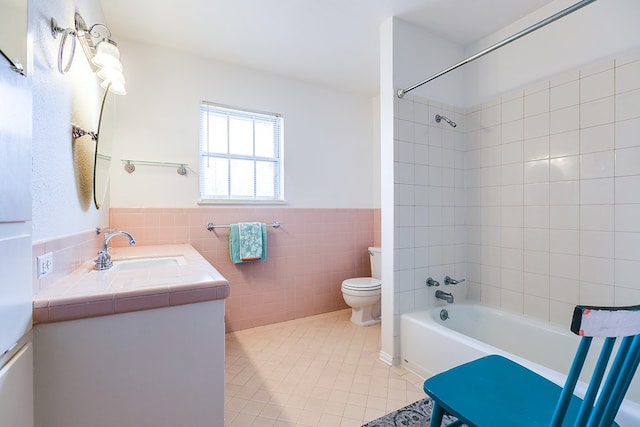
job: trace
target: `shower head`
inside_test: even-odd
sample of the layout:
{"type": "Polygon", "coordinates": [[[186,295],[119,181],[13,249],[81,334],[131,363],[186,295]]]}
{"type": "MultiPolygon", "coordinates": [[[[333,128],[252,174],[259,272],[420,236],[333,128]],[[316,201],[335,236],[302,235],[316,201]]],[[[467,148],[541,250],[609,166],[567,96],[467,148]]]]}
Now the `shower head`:
{"type": "Polygon", "coordinates": [[[436,113],[435,120],[438,124],[442,120],[443,120],[453,127],[455,128],[457,125],[457,124],[445,116],[444,116],[437,114],[436,113]]]}

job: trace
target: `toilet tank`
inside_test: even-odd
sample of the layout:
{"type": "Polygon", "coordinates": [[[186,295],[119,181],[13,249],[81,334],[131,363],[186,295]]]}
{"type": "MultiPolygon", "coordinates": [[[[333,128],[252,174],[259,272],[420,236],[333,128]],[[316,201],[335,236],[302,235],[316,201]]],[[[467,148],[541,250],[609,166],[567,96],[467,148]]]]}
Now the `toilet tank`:
{"type": "Polygon", "coordinates": [[[369,247],[368,249],[370,256],[371,273],[371,277],[378,279],[381,279],[381,247],[369,247]]]}

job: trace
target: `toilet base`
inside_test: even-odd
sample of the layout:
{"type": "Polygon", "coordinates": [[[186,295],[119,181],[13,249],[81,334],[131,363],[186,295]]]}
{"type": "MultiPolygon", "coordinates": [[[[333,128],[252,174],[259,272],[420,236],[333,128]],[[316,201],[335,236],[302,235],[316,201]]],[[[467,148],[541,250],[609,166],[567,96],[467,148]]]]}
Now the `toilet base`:
{"type": "Polygon", "coordinates": [[[374,304],[362,307],[352,308],[351,322],[359,326],[370,326],[381,322],[380,311],[380,300],[374,304]]]}

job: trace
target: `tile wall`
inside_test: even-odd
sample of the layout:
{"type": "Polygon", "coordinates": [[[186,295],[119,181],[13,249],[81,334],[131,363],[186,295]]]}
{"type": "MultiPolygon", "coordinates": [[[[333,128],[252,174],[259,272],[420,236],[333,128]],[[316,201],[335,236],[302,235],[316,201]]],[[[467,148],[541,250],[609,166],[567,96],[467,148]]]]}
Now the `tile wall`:
{"type": "MultiPolygon", "coordinates": [[[[396,316],[413,309],[435,304],[435,288],[427,288],[424,283],[429,276],[442,283],[445,275],[461,279],[466,277],[466,213],[464,111],[419,97],[406,96],[396,100],[394,169],[395,173],[395,209],[394,312],[396,316]],[[435,114],[445,115],[459,125],[454,128],[444,122],[436,123],[435,114]]],[[[464,296],[467,288],[463,285],[445,287],[458,296],[464,296]]],[[[399,321],[395,321],[393,327],[399,330],[399,321]]],[[[446,289],[443,285],[436,289],[446,289]]]]}
{"type": "Polygon", "coordinates": [[[489,305],[565,325],[569,322],[572,306],[576,304],[623,305],[640,303],[640,196],[640,54],[636,53],[592,65],[525,88],[468,110],[466,114],[467,233],[469,296],[489,305]]]}
{"type": "Polygon", "coordinates": [[[43,241],[35,242],[32,246],[32,257],[33,291],[35,295],[62,277],[72,272],[88,260],[94,258],[100,249],[103,238],[94,231],[90,231],[43,241]],[[41,278],[37,277],[37,257],[52,251],[54,265],[52,273],[41,278]]]}
{"type": "MultiPolygon", "coordinates": [[[[185,209],[135,208],[112,208],[110,212],[110,227],[132,232],[139,245],[189,243],[228,279],[231,288],[226,303],[226,320],[227,332],[333,311],[347,307],[342,298],[341,283],[346,278],[371,275],[367,247],[380,244],[380,209],[302,209],[280,208],[211,208],[185,209]],[[267,260],[263,262],[233,265],[229,259],[228,246],[228,229],[220,229],[210,232],[205,228],[208,223],[226,224],[245,221],[256,221],[271,223],[277,219],[282,225],[277,229],[269,228],[267,260]]],[[[115,246],[128,244],[126,240],[115,238],[110,241],[115,246]]]]}
{"type": "MultiPolygon", "coordinates": [[[[537,83],[465,110],[410,96],[395,101],[395,241],[394,278],[395,316],[413,309],[435,304],[434,289],[423,286],[428,275],[441,282],[445,274],[468,280],[461,285],[438,288],[506,310],[567,326],[574,304],[615,305],[640,304],[640,133],[640,53],[634,52],[537,83]],[[433,120],[436,113],[447,115],[459,124],[455,129],[433,120]]],[[[393,331],[397,343],[400,331],[393,331]]]]}

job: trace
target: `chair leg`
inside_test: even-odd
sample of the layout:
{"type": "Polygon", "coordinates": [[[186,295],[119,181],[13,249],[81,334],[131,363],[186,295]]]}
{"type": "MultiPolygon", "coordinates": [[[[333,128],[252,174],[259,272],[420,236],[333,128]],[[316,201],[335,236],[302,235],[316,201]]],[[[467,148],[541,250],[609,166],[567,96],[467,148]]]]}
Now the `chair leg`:
{"type": "Polygon", "coordinates": [[[442,420],[444,415],[444,409],[434,401],[431,415],[430,426],[428,427],[441,427],[442,420]]]}

